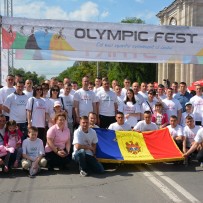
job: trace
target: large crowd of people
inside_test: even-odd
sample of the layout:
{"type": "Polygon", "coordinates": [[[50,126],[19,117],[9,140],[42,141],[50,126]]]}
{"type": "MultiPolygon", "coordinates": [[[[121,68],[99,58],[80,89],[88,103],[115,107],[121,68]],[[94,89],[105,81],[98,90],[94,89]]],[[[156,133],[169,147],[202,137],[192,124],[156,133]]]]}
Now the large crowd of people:
{"type": "Polygon", "coordinates": [[[169,132],[185,158],[185,163],[188,163],[191,153],[196,153],[198,162],[199,161],[203,167],[203,150],[202,146],[203,138],[203,96],[201,85],[196,84],[196,95],[189,93],[185,82],[174,82],[170,85],[169,81],[165,84],[160,84],[156,87],[151,83],[142,82],[140,85],[137,81],[132,82],[127,78],[123,79],[123,84],[119,84],[117,80],[109,81],[107,77],[101,78],[97,77],[92,83],[87,75],[82,78],[82,85],[80,88],[77,82],[67,78],[62,81],[52,78],[34,86],[32,80],[23,81],[22,75],[8,75],[6,79],[6,85],[0,89],[0,165],[5,173],[14,168],[21,167],[29,171],[30,176],[33,177],[39,171],[41,167],[47,167],[49,171],[57,167],[62,170],[66,170],[72,158],[78,165],[81,176],[87,176],[91,170],[97,173],[103,173],[104,169],[101,163],[98,162],[95,156],[98,139],[94,128],[105,128],[111,130],[122,130],[127,131],[131,130],[139,132],[150,131],[167,127],[169,132]]]}

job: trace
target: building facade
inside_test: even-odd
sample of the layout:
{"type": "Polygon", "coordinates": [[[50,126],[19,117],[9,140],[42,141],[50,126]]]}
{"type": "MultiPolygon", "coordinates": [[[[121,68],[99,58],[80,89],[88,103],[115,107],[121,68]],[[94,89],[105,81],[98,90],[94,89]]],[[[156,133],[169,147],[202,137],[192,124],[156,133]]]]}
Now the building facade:
{"type": "MultiPolygon", "coordinates": [[[[189,26],[203,26],[203,0],[175,0],[172,4],[165,8],[157,14],[157,16],[160,20],[160,24],[162,25],[166,25],[189,26]]],[[[158,83],[163,83],[163,79],[169,79],[172,83],[173,81],[180,82],[185,81],[189,87],[192,82],[199,80],[203,78],[203,65],[187,64],[172,64],[160,63],[162,64],[158,64],[158,83]]]]}

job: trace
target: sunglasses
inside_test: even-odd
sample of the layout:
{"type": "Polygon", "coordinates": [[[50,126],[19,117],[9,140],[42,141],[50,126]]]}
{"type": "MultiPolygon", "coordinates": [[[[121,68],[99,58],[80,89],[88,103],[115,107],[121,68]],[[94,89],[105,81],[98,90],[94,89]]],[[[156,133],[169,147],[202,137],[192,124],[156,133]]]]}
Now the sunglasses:
{"type": "Polygon", "coordinates": [[[43,90],[39,88],[37,89],[35,90],[37,91],[41,91],[43,90]]]}
{"type": "Polygon", "coordinates": [[[52,91],[60,91],[57,89],[52,89],[52,91]]]}

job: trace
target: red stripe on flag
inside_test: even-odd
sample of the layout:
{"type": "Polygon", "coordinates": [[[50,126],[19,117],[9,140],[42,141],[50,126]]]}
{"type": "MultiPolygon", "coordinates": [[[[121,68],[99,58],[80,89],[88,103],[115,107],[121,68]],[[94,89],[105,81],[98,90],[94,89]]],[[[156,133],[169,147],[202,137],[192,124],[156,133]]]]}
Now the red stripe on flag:
{"type": "Polygon", "coordinates": [[[173,140],[173,139],[170,134],[168,128],[164,128],[166,129],[156,130],[158,131],[144,132],[142,133],[149,151],[154,158],[155,159],[160,159],[177,158],[181,158],[182,156],[182,154],[173,140]]]}

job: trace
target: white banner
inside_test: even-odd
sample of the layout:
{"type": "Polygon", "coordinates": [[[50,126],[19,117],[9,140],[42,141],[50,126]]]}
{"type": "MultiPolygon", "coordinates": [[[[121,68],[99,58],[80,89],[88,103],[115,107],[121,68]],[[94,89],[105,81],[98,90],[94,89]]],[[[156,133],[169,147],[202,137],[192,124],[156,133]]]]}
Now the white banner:
{"type": "Polygon", "coordinates": [[[164,62],[169,63],[184,63],[203,64],[203,27],[161,26],[138,24],[104,23],[82,22],[51,20],[16,18],[10,18],[2,17],[2,25],[3,47],[5,49],[16,49],[16,59],[35,60],[72,60],[95,61],[112,61],[135,62],[147,62],[160,63],[164,62]]]}

